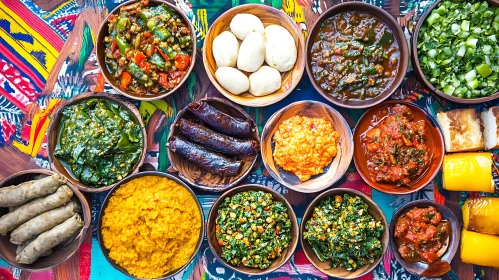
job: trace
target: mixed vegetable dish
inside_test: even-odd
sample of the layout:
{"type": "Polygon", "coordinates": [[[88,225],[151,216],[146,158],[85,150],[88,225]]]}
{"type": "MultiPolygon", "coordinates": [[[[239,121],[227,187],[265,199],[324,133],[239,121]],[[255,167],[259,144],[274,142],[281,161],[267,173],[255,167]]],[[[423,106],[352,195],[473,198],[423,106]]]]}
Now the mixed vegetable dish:
{"type": "Polygon", "coordinates": [[[314,80],[319,83],[322,89],[341,100],[362,100],[376,97],[390,86],[398,71],[400,56],[399,46],[388,26],[375,16],[367,13],[354,11],[340,13],[327,19],[321,24],[319,32],[313,40],[311,51],[311,63],[314,80]]]}
{"type": "Polygon", "coordinates": [[[57,146],[54,155],[66,164],[75,177],[83,183],[95,187],[111,185],[127,176],[142,155],[143,143],[142,128],[135,121],[130,111],[118,104],[104,99],[91,98],[81,103],[65,107],[62,112],[61,125],[57,146]]]}
{"type": "Polygon", "coordinates": [[[498,80],[499,60],[499,8],[491,6],[485,1],[466,1],[446,0],[441,2],[437,8],[433,10],[421,27],[417,44],[420,66],[428,81],[445,94],[461,98],[475,98],[488,96],[499,90],[498,80]]]}
{"type": "Polygon", "coordinates": [[[313,215],[306,223],[303,235],[321,261],[331,260],[331,268],[343,267],[349,271],[354,271],[365,265],[374,263],[382,256],[383,250],[380,239],[385,229],[381,222],[374,219],[368,212],[368,206],[360,197],[346,194],[327,198],[320,202],[314,209],[313,215]]]}
{"type": "Polygon", "coordinates": [[[108,26],[109,35],[103,39],[106,46],[105,55],[106,66],[122,90],[138,95],[152,94],[157,95],[169,92],[177,86],[185,75],[190,66],[193,49],[193,40],[189,26],[176,11],[164,4],[150,7],[148,0],[143,0],[134,4],[121,7],[118,15],[111,14],[108,26]]]}
{"type": "Polygon", "coordinates": [[[274,200],[272,194],[262,191],[248,191],[239,193],[231,197],[227,197],[220,206],[218,210],[218,216],[216,222],[216,237],[220,246],[222,246],[222,252],[221,256],[224,260],[233,265],[243,265],[249,267],[264,269],[270,267],[272,259],[280,257],[283,252],[289,245],[291,241],[291,231],[292,225],[287,213],[287,209],[284,203],[274,200]]]}

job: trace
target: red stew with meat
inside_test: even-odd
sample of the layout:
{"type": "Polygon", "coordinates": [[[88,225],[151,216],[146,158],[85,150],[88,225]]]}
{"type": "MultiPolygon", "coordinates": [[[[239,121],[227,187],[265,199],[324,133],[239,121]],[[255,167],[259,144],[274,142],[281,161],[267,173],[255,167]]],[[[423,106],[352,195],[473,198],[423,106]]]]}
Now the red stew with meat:
{"type": "Polygon", "coordinates": [[[337,14],[327,19],[321,24],[319,32],[313,39],[313,44],[311,48],[311,66],[314,79],[321,87],[325,91],[341,100],[362,100],[376,97],[390,86],[398,71],[400,56],[399,46],[388,26],[378,18],[370,14],[356,11],[350,11],[337,14]]]}
{"type": "Polygon", "coordinates": [[[374,120],[373,124],[369,130],[363,134],[361,140],[363,144],[367,161],[367,166],[372,178],[377,182],[384,183],[392,183],[399,187],[402,186],[408,186],[414,180],[424,173],[428,166],[431,158],[430,152],[426,144],[427,124],[425,120],[415,120],[411,109],[404,105],[397,104],[388,107],[387,115],[378,121],[374,120]]]}
{"type": "Polygon", "coordinates": [[[430,264],[439,259],[444,255],[449,245],[450,229],[450,223],[442,219],[441,213],[434,206],[430,206],[425,208],[419,208],[415,207],[398,218],[396,222],[394,237],[397,238],[398,251],[405,260],[411,263],[421,261],[430,264]]]}

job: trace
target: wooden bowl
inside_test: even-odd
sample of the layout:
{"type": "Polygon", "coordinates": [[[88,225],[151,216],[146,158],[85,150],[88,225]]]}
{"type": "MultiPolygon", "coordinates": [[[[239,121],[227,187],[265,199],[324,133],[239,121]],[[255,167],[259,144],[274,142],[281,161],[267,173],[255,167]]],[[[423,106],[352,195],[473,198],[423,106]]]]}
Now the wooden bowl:
{"type": "Polygon", "coordinates": [[[420,275],[428,268],[428,264],[422,262],[410,263],[404,260],[398,251],[398,246],[394,235],[396,222],[399,217],[415,207],[423,208],[424,207],[433,206],[442,214],[443,220],[448,220],[451,224],[451,230],[450,243],[446,252],[442,257],[441,260],[448,262],[450,264],[459,247],[461,226],[458,219],[452,211],[447,207],[430,200],[416,200],[406,204],[396,211],[391,221],[390,228],[390,245],[397,261],[399,263],[408,271],[412,274],[416,275],[420,275]]]}
{"type": "Polygon", "coordinates": [[[366,195],[356,190],[344,188],[335,188],[322,193],[313,200],[307,207],[303,216],[300,228],[300,242],[304,252],[309,261],[319,270],[329,276],[344,279],[356,279],[372,271],[381,261],[387,249],[389,241],[388,224],[384,214],[380,207],[366,195]],[[344,267],[332,268],[331,269],[330,260],[324,261],[320,261],[313,249],[304,238],[304,233],[306,224],[313,214],[315,207],[322,201],[330,197],[346,194],[360,197],[368,206],[368,213],[377,221],[381,221],[384,227],[384,231],[380,241],[383,249],[383,253],[377,261],[372,264],[366,265],[354,271],[347,271],[344,267]]]}
{"type": "MultiPolygon", "coordinates": [[[[419,34],[421,27],[424,23],[433,10],[439,5],[442,0],[437,0],[433,5],[426,9],[425,13],[419,18],[411,39],[411,52],[412,54],[411,59],[415,74],[419,81],[423,83],[428,89],[439,96],[443,98],[457,103],[466,104],[478,104],[493,100],[499,98],[499,91],[491,95],[485,97],[469,99],[452,96],[446,94],[442,91],[437,88],[431,83],[426,78],[421,68],[419,61],[418,49],[417,47],[419,34]]],[[[489,4],[495,6],[499,6],[499,0],[486,0],[489,4]]]]}
{"type": "Polygon", "coordinates": [[[246,4],[231,8],[216,19],[210,28],[204,40],[203,53],[203,63],[209,78],[216,88],[226,97],[234,102],[245,106],[254,107],[263,107],[278,102],[290,94],[293,89],[297,86],[303,74],[305,65],[304,46],[304,41],[301,29],[290,17],[283,12],[272,7],[260,4],[246,4]],[[246,13],[255,15],[260,19],[265,27],[274,24],[279,25],[287,29],[294,38],[297,49],[297,60],[292,70],[281,74],[282,80],[281,88],[277,91],[269,95],[258,97],[254,96],[248,92],[243,93],[239,95],[235,95],[224,89],[218,82],[215,76],[217,66],[212,51],[213,40],[221,33],[230,29],[229,25],[233,17],[241,13],[246,13]]]}
{"type": "Polygon", "coordinates": [[[361,176],[368,185],[382,192],[390,194],[408,194],[419,190],[432,181],[438,173],[442,164],[445,152],[443,136],[435,120],[421,108],[415,104],[408,102],[397,100],[389,100],[367,111],[359,120],[355,128],[354,135],[354,144],[356,148],[354,154],[354,160],[356,168],[361,176]],[[396,104],[400,104],[408,106],[412,110],[415,120],[425,120],[427,124],[427,138],[426,142],[429,149],[433,154],[429,164],[424,173],[417,178],[412,180],[411,185],[398,187],[394,184],[376,182],[374,177],[372,177],[368,169],[364,146],[361,140],[366,131],[372,127],[372,120],[375,118],[379,120],[387,115],[387,108],[396,104]]]}
{"type": "MultiPolygon", "coordinates": [[[[0,257],[10,265],[26,271],[36,272],[46,270],[57,266],[71,258],[76,253],[83,242],[86,234],[90,226],[91,220],[91,214],[89,205],[86,199],[80,191],[69,181],[66,184],[72,191],[82,209],[82,218],[84,222],[84,225],[80,232],[70,244],[62,244],[55,248],[53,253],[50,255],[45,257],[41,257],[32,264],[21,264],[16,261],[16,251],[17,245],[10,243],[10,234],[4,236],[0,235],[0,257]]],[[[9,176],[0,182],[0,188],[18,184],[32,180],[38,175],[52,176],[55,172],[44,169],[33,169],[18,172],[9,176]]],[[[8,208],[0,208],[0,217],[8,213],[8,208]]]]}
{"type": "Polygon", "coordinates": [[[262,132],[261,149],[262,158],[266,169],[275,180],[289,188],[299,192],[308,193],[319,192],[331,186],[343,176],[347,170],[352,159],[354,148],[350,127],[340,113],[328,105],[317,101],[307,100],[293,103],[283,108],[272,115],[267,122],[262,132]],[[324,168],[324,173],[313,176],[308,180],[303,182],[295,175],[286,171],[275,163],[273,158],[274,144],[273,138],[274,134],[282,123],[295,115],[316,118],[323,118],[332,123],[335,130],[339,132],[340,136],[338,144],[338,152],[329,165],[324,168]]]}
{"type": "Polygon", "coordinates": [[[345,2],[331,7],[320,16],[313,26],[308,36],[307,42],[305,50],[307,56],[306,69],[313,86],[321,95],[329,101],[339,106],[347,108],[366,108],[371,107],[382,102],[388,98],[394,93],[404,80],[407,71],[409,60],[409,50],[404,32],[399,24],[394,17],[384,10],[373,5],[361,2],[345,2]],[[340,13],[349,11],[358,11],[368,13],[377,17],[389,27],[393,34],[399,46],[400,55],[398,71],[396,76],[390,85],[379,95],[373,98],[362,100],[352,100],[344,101],[339,99],[324,91],[320,85],[315,80],[312,72],[311,63],[311,51],[315,38],[319,32],[322,24],[325,20],[340,13]]]}
{"type": "MultiPolygon", "coordinates": [[[[178,176],[190,185],[205,191],[220,192],[232,187],[236,185],[244,179],[250,172],[257,159],[258,154],[247,156],[239,156],[238,159],[243,160],[243,165],[238,175],[229,177],[224,177],[214,174],[209,173],[168,149],[167,149],[170,162],[174,170],[178,172],[178,176]]],[[[206,98],[199,100],[206,102],[210,105],[229,115],[250,120],[255,128],[250,138],[259,142],[259,133],[253,120],[250,115],[245,112],[245,110],[224,99],[218,98],[206,98]]],[[[174,137],[182,135],[178,127],[178,123],[182,118],[189,119],[198,119],[189,110],[187,106],[179,112],[171,126],[170,131],[168,136],[168,140],[174,137]]]]}
{"type": "Polygon", "coordinates": [[[298,241],[299,232],[298,221],[291,205],[281,194],[271,188],[255,184],[249,184],[236,187],[224,193],[215,201],[210,210],[207,223],[207,236],[209,247],[219,262],[232,270],[249,275],[266,275],[276,270],[289,260],[295,251],[298,241]],[[288,247],[282,251],[282,254],[280,258],[273,259],[271,265],[265,269],[247,267],[243,265],[239,266],[235,266],[225,261],[221,256],[222,252],[222,248],[218,243],[216,236],[216,222],[218,215],[218,209],[220,205],[227,197],[231,197],[236,194],[241,192],[252,191],[263,191],[272,194],[274,201],[280,201],[286,205],[288,216],[291,221],[292,226],[291,231],[291,241],[288,247]]]}
{"type": "Polygon", "coordinates": [[[196,54],[197,50],[196,45],[196,32],[189,18],[184,14],[182,10],[178,8],[173,4],[167,1],[161,0],[149,0],[150,6],[155,6],[163,4],[171,8],[188,24],[192,39],[193,39],[191,60],[190,65],[185,74],[177,86],[170,91],[163,94],[156,95],[148,93],[145,95],[138,95],[130,91],[125,91],[120,88],[119,84],[108,70],[105,61],[105,51],[106,47],[104,43],[104,39],[108,34],[108,25],[110,14],[118,15],[121,7],[133,4],[140,1],[136,0],[130,0],[118,5],[115,9],[110,12],[101,24],[96,40],[96,54],[99,67],[106,81],[119,93],[125,96],[133,99],[147,101],[161,99],[175,92],[179,88],[180,88],[187,79],[194,67],[196,59],[196,54]]]}
{"type": "Polygon", "coordinates": [[[133,105],[120,96],[106,93],[83,93],[85,94],[78,95],[70,99],[63,105],[52,115],[48,131],[48,157],[50,164],[50,168],[55,171],[64,175],[74,185],[78,187],[78,189],[84,192],[91,192],[96,193],[106,191],[112,188],[116,183],[111,185],[99,187],[92,187],[81,182],[74,176],[70,170],[66,168],[62,162],[53,154],[58,144],[62,114],[62,110],[67,106],[78,104],[90,98],[97,98],[107,100],[116,103],[125,108],[131,113],[134,118],[134,121],[142,128],[143,144],[142,154],[139,160],[135,164],[132,170],[129,174],[133,174],[138,172],[139,168],[143,164],[146,153],[147,137],[145,127],[138,109],[133,105]]]}
{"type": "Polygon", "coordinates": [[[102,226],[104,210],[106,209],[113,194],[123,185],[135,179],[146,176],[151,176],[164,177],[174,181],[188,190],[196,202],[201,218],[201,224],[202,222],[200,233],[196,247],[189,259],[188,262],[181,267],[159,278],[152,278],[158,280],[166,280],[178,273],[188,266],[197,254],[201,246],[203,240],[205,228],[204,215],[201,204],[192,189],[183,182],[174,176],[162,172],[154,171],[147,171],[145,172],[141,172],[128,177],[120,182],[107,194],[99,212],[97,236],[100,249],[108,262],[117,270],[129,277],[135,279],[152,280],[149,278],[139,278],[130,274],[109,257],[109,250],[104,246],[102,234],[102,226]]]}

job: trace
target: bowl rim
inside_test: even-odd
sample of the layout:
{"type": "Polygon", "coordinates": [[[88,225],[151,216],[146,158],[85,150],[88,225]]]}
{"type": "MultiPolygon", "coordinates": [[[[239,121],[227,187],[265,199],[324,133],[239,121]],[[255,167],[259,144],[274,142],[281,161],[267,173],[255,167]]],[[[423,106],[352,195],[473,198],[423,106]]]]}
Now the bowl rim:
{"type": "Polygon", "coordinates": [[[97,228],[97,238],[100,250],[109,264],[115,269],[119,271],[125,275],[134,279],[147,280],[165,280],[176,275],[185,269],[193,260],[199,251],[203,242],[205,235],[205,221],[203,208],[197,196],[191,188],[181,180],[174,176],[163,172],[155,171],[143,171],[145,172],[140,172],[127,177],[114,186],[107,194],[100,207],[98,214],[96,226],[97,228]],[[117,264],[116,264],[114,260],[110,259],[108,249],[106,249],[103,243],[102,231],[102,222],[105,208],[106,208],[113,193],[123,185],[137,178],[143,177],[145,176],[154,176],[167,178],[174,181],[189,191],[196,203],[201,217],[201,224],[200,235],[196,245],[195,249],[187,262],[181,267],[159,278],[140,278],[132,275],[123,268],[117,264]]]}
{"type": "MultiPolygon", "coordinates": [[[[398,251],[398,247],[395,240],[394,233],[396,221],[401,215],[407,212],[410,208],[434,206],[440,213],[446,212],[447,219],[450,222],[454,222],[458,225],[460,225],[459,219],[457,217],[451,209],[444,205],[440,204],[435,201],[427,199],[419,199],[407,203],[403,205],[398,209],[394,213],[391,220],[390,227],[390,239],[389,241],[394,255],[398,263],[400,263],[409,273],[413,274],[411,269],[409,269],[407,263],[400,255],[398,251]]],[[[450,259],[448,262],[449,264],[454,257],[460,247],[461,230],[460,228],[455,231],[451,230],[452,240],[452,244],[448,246],[448,248],[444,255],[449,254],[450,259]]]]}
{"type": "MultiPolygon", "coordinates": [[[[427,18],[431,13],[443,0],[438,0],[430,6],[421,16],[418,21],[412,34],[410,46],[412,55],[411,56],[412,63],[414,71],[419,79],[427,89],[441,97],[450,101],[462,104],[479,104],[493,100],[499,98],[499,89],[494,93],[488,96],[477,98],[469,98],[471,99],[457,97],[448,95],[434,86],[433,84],[428,81],[421,68],[419,60],[418,48],[417,47],[420,30],[427,18]]],[[[492,5],[499,5],[496,2],[487,0],[488,3],[492,5]]]]}
{"type": "Polygon", "coordinates": [[[380,238],[380,243],[385,237],[387,239],[384,246],[382,244],[383,250],[382,255],[378,259],[372,267],[372,268],[361,274],[354,277],[356,278],[348,277],[343,277],[331,274],[318,267],[308,255],[306,250],[303,250],[307,258],[312,265],[322,272],[329,276],[336,277],[342,279],[356,279],[365,275],[369,273],[376,268],[383,258],[388,248],[390,236],[389,233],[389,224],[383,211],[379,205],[367,195],[355,189],[347,188],[339,187],[341,188],[333,188],[322,193],[317,196],[306,206],[304,214],[301,221],[300,228],[300,244],[304,249],[304,237],[305,227],[308,220],[310,220],[306,218],[311,215],[316,205],[325,199],[332,196],[345,194],[354,195],[360,197],[365,203],[370,202],[374,206],[372,210],[376,212],[382,217],[381,221],[384,227],[383,235],[380,238]]]}
{"type": "Polygon", "coordinates": [[[100,53],[105,53],[101,50],[104,45],[99,39],[107,35],[107,28],[110,16],[118,14],[121,7],[139,2],[142,0],[129,0],[119,5],[110,12],[109,12],[100,25],[96,38],[96,54],[98,66],[106,82],[118,93],[131,99],[143,101],[150,101],[162,99],[176,92],[184,83],[188,78],[193,70],[195,65],[197,52],[196,33],[194,28],[190,20],[184,12],[173,4],[164,0],[149,0],[151,6],[155,6],[164,4],[171,8],[181,16],[184,21],[188,24],[193,42],[192,46],[193,50],[191,56],[191,63],[184,76],[176,86],[171,90],[163,94],[155,95],[150,95],[148,90],[145,96],[139,96],[127,93],[116,86],[108,79],[106,73],[110,73],[107,69],[106,65],[101,65],[98,58],[100,53]]]}
{"type": "MultiPolygon", "coordinates": [[[[51,115],[48,130],[47,140],[48,158],[51,170],[61,173],[57,167],[56,168],[55,162],[61,162],[55,155],[50,152],[52,146],[51,143],[51,134],[55,133],[56,138],[55,141],[56,145],[59,140],[60,118],[62,115],[62,110],[67,106],[79,104],[85,100],[91,98],[104,99],[116,103],[127,110],[133,116],[136,118],[141,129],[143,138],[143,144],[141,156],[135,164],[133,168],[125,178],[138,172],[140,167],[144,164],[145,157],[147,152],[147,136],[146,129],[139,111],[134,105],[119,95],[102,92],[95,93],[91,92],[81,94],[77,95],[67,100],[55,110],[53,114],[51,115]],[[57,127],[58,131],[56,132],[53,130],[57,127]],[[59,119],[56,124],[56,119],[59,119]]],[[[76,183],[74,184],[83,192],[98,193],[106,191],[110,189],[117,184],[119,180],[111,185],[93,188],[83,183],[72,175],[72,171],[63,166],[65,170],[76,183]]]]}
{"type": "MultiPolygon", "coordinates": [[[[26,268],[20,267],[18,263],[11,262],[5,258],[3,258],[3,253],[0,252],[0,257],[11,266],[15,267],[24,271],[33,272],[38,272],[47,270],[58,266],[70,259],[79,249],[81,246],[91,225],[91,214],[90,207],[87,200],[81,191],[74,185],[68,180],[65,184],[70,188],[79,201],[82,209],[82,213],[84,224],[81,231],[77,247],[72,251],[64,258],[58,262],[52,265],[45,268],[37,269],[26,268]]],[[[10,175],[0,181],[0,189],[4,187],[5,183],[17,177],[22,175],[35,174],[41,174],[50,176],[54,174],[59,174],[65,177],[65,176],[58,172],[47,169],[28,169],[17,172],[10,175]]]]}
{"type": "MultiPolygon", "coordinates": [[[[215,76],[211,72],[208,66],[207,52],[203,51],[202,53],[203,59],[203,65],[210,81],[223,96],[231,101],[243,106],[258,108],[259,107],[267,107],[280,101],[291,94],[299,84],[305,70],[306,58],[306,54],[302,53],[301,62],[303,66],[297,69],[299,78],[294,86],[290,87],[287,91],[278,98],[267,104],[244,104],[241,102],[219,84],[215,76]]],[[[226,18],[231,13],[242,9],[251,8],[260,9],[279,13],[286,17],[293,25],[294,31],[299,35],[297,44],[305,49],[305,41],[302,34],[302,29],[284,12],[271,6],[263,4],[243,4],[231,8],[220,15],[211,25],[205,37],[203,45],[203,50],[206,50],[207,42],[207,38],[214,35],[212,32],[215,25],[226,18]]],[[[299,63],[298,59],[300,54],[298,52],[295,64],[299,63]]],[[[292,69],[283,73],[293,72],[294,67],[292,69]]],[[[208,54],[213,57],[213,53],[208,54]]],[[[274,92],[268,95],[276,94],[274,92]]],[[[299,51],[299,46],[296,50],[299,51]]],[[[256,96],[253,98],[260,98],[256,96]]],[[[285,28],[290,32],[289,29],[285,28]]],[[[216,34],[215,39],[218,34],[216,34]]],[[[282,81],[281,86],[282,88],[282,81]]]]}
{"type": "MultiPolygon", "coordinates": [[[[390,92],[386,87],[381,94],[374,98],[368,100],[369,103],[363,105],[353,104],[347,104],[333,97],[329,94],[325,93],[315,80],[311,68],[308,50],[311,48],[313,43],[311,34],[321,25],[324,20],[334,15],[338,14],[337,11],[343,9],[344,7],[351,8],[355,8],[369,14],[373,15],[372,10],[384,15],[391,24],[395,26],[395,31],[390,26],[390,28],[394,34],[402,34],[401,36],[405,39],[405,34],[400,25],[393,16],[386,11],[374,5],[363,2],[345,2],[332,6],[320,15],[310,30],[307,40],[305,48],[306,61],[305,65],[307,73],[311,83],[317,92],[318,92],[328,101],[340,107],[351,109],[365,109],[380,104],[394,94],[400,87],[404,80],[404,78],[400,78],[406,76],[409,64],[409,48],[407,40],[397,41],[399,46],[400,58],[405,57],[406,59],[400,59],[398,71],[392,82],[391,87],[394,87],[390,92]],[[382,96],[385,92],[389,92],[386,96],[382,96]]],[[[388,25],[387,21],[381,21],[388,25]]]]}
{"type": "MultiPolygon", "coordinates": [[[[426,182],[419,187],[408,191],[403,191],[395,189],[391,192],[387,192],[378,187],[377,183],[372,181],[368,174],[364,174],[360,171],[359,164],[356,159],[355,154],[353,158],[356,169],[358,173],[362,178],[366,184],[375,189],[381,192],[393,195],[401,195],[408,194],[416,192],[420,190],[432,182],[435,178],[439,172],[443,163],[445,152],[445,148],[443,135],[441,130],[438,124],[434,118],[421,107],[417,104],[409,101],[403,100],[388,100],[371,108],[366,111],[360,118],[356,124],[354,130],[353,135],[355,144],[355,137],[358,133],[359,125],[361,122],[366,121],[366,116],[374,111],[378,111],[380,108],[391,105],[400,104],[405,105],[412,108],[421,111],[426,116],[426,120],[433,126],[434,126],[440,137],[440,141],[436,141],[439,139],[433,139],[436,143],[441,144],[438,146],[442,147],[442,151],[441,155],[438,159],[438,167],[428,179],[423,181],[417,181],[420,182],[426,182]]],[[[357,147],[354,152],[354,154],[359,153],[364,153],[363,147],[357,147]]],[[[432,162],[434,159],[432,157],[432,162]]],[[[419,178],[423,178],[423,176],[419,178]]]]}
{"type": "MultiPolygon", "coordinates": [[[[260,153],[262,156],[262,160],[266,170],[271,175],[274,180],[292,190],[302,193],[316,193],[324,190],[330,187],[340,180],[344,175],[347,171],[350,165],[355,151],[354,147],[353,134],[351,129],[348,123],[342,115],[334,108],[329,105],[319,101],[311,100],[301,100],[292,103],[280,109],[273,114],[266,122],[261,134],[260,147],[260,153]],[[317,188],[312,188],[308,189],[298,188],[285,182],[278,177],[271,169],[264,156],[263,139],[264,134],[271,129],[270,124],[282,113],[288,110],[293,107],[301,105],[302,104],[315,104],[325,108],[326,110],[331,112],[341,120],[340,127],[341,125],[345,126],[348,136],[348,144],[353,148],[349,150],[349,154],[345,155],[348,159],[348,165],[345,165],[344,169],[338,172],[339,168],[335,171],[342,176],[339,176],[337,180],[331,181],[327,184],[321,187],[317,188]]],[[[320,176],[325,173],[322,173],[315,176],[320,176]]],[[[331,161],[328,166],[333,162],[331,161]]],[[[270,137],[274,137],[271,134],[270,137]]]]}
{"type": "Polygon", "coordinates": [[[245,184],[233,188],[225,192],[219,197],[215,201],[210,208],[206,225],[207,229],[206,234],[209,246],[211,251],[218,261],[228,268],[246,275],[257,276],[265,275],[278,269],[287,262],[294,254],[297,246],[300,233],[299,223],[291,203],[280,193],[270,187],[258,184],[245,184]],[[275,267],[276,268],[262,270],[262,272],[250,274],[240,270],[238,266],[234,266],[228,263],[219,256],[216,252],[214,245],[211,241],[209,235],[210,230],[208,229],[212,226],[211,221],[216,221],[216,217],[218,213],[218,209],[221,203],[226,198],[241,192],[249,191],[253,190],[260,190],[272,194],[275,201],[276,196],[280,200],[284,202],[288,210],[291,215],[288,215],[292,225],[292,229],[294,229],[297,234],[295,238],[292,237],[291,241],[287,249],[290,250],[289,256],[281,260],[281,264],[275,267]],[[215,205],[219,204],[219,205],[215,210],[215,205]]]}
{"type": "MultiPolygon", "coordinates": [[[[239,112],[246,118],[252,122],[255,127],[256,139],[261,146],[261,140],[260,135],[257,124],[249,114],[242,108],[236,105],[225,99],[220,98],[216,97],[206,97],[195,101],[193,101],[185,106],[182,110],[178,112],[175,118],[170,127],[169,133],[167,137],[167,142],[173,135],[175,126],[180,120],[183,116],[185,112],[189,111],[188,108],[189,105],[195,102],[217,102],[229,107],[239,112]]],[[[204,186],[190,180],[185,176],[182,173],[177,167],[173,160],[171,160],[173,153],[168,147],[167,149],[167,154],[169,161],[171,165],[174,169],[180,179],[189,185],[197,188],[204,191],[213,192],[217,193],[226,191],[226,190],[235,186],[247,177],[253,168],[258,158],[259,154],[255,154],[252,162],[248,169],[237,179],[233,182],[226,185],[220,188],[215,189],[211,187],[204,186]]]]}

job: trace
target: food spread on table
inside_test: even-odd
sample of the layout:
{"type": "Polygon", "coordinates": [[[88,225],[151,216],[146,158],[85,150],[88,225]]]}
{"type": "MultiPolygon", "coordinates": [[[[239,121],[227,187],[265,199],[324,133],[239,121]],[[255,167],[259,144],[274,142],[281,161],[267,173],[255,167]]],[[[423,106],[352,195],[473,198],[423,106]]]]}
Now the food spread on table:
{"type": "Polygon", "coordinates": [[[398,248],[396,248],[401,255],[406,261],[411,263],[421,261],[430,264],[439,259],[444,255],[448,248],[450,240],[450,225],[449,221],[444,220],[441,213],[433,206],[422,208],[415,207],[398,217],[396,223],[394,236],[397,240],[398,248]]]}
{"type": "Polygon", "coordinates": [[[412,109],[405,105],[398,104],[387,107],[386,114],[380,120],[377,115],[371,120],[372,124],[370,128],[361,137],[367,161],[367,166],[372,178],[377,182],[392,183],[398,187],[410,185],[412,181],[423,174],[432,158],[431,152],[426,143],[426,138],[428,137],[426,120],[415,120],[412,109]]]}
{"type": "Polygon", "coordinates": [[[420,66],[427,80],[434,86],[448,95],[460,98],[476,98],[488,96],[498,91],[499,61],[497,54],[499,50],[499,7],[489,6],[488,1],[457,1],[443,0],[430,14],[420,29],[417,44],[420,66]]]}
{"type": "Polygon", "coordinates": [[[66,185],[67,179],[61,175],[56,173],[50,176],[43,176],[39,175],[33,180],[24,182],[17,185],[7,186],[0,188],[0,207],[10,207],[8,213],[0,217],[0,234],[5,236],[10,232],[10,242],[17,245],[15,260],[21,264],[32,264],[40,258],[51,255],[54,251],[61,250],[59,245],[73,238],[84,225],[80,215],[81,209],[79,202],[72,201],[73,191],[66,185]]]}
{"type": "Polygon", "coordinates": [[[335,130],[331,122],[323,118],[313,118],[296,115],[284,121],[279,127],[273,136],[275,147],[273,151],[273,157],[276,164],[285,170],[294,174],[302,181],[307,181],[313,176],[323,173],[325,167],[329,165],[338,152],[339,133],[335,130]]]}
{"type": "Polygon", "coordinates": [[[144,144],[143,140],[142,129],[128,109],[112,101],[101,98],[90,98],[80,103],[64,107],[62,113],[58,145],[55,150],[54,155],[66,164],[71,173],[80,181],[93,187],[97,187],[111,185],[124,178],[130,173],[141,156],[144,144]]]}
{"type": "Polygon", "coordinates": [[[382,245],[380,239],[385,229],[381,221],[377,221],[368,211],[369,205],[358,196],[346,194],[327,198],[322,201],[314,208],[312,216],[306,223],[303,237],[313,249],[320,261],[324,262],[329,260],[332,268],[343,267],[348,271],[354,271],[366,265],[374,263],[382,256],[383,252],[382,245]]]}
{"type": "Polygon", "coordinates": [[[193,45],[194,44],[189,24],[174,10],[165,4],[155,5],[149,5],[149,0],[143,0],[133,4],[121,6],[118,14],[111,14],[109,18],[108,30],[109,34],[103,39],[106,46],[105,55],[106,66],[121,90],[142,96],[147,94],[160,95],[173,90],[182,80],[191,64],[193,45]]]}
{"type": "Polygon", "coordinates": [[[260,19],[252,14],[241,13],[234,16],[230,23],[230,31],[225,31],[216,36],[212,44],[212,51],[217,67],[215,74],[216,79],[221,86],[232,94],[237,95],[248,92],[255,96],[265,96],[273,93],[281,88],[281,74],[289,71],[294,67],[297,57],[297,50],[294,38],[287,29],[279,25],[270,25],[265,27],[260,19]],[[250,73],[248,77],[245,73],[250,73]]]}
{"type": "Polygon", "coordinates": [[[232,265],[239,266],[241,265],[254,268],[265,269],[269,267],[274,259],[280,258],[285,250],[289,245],[291,241],[291,221],[288,216],[286,205],[282,202],[276,200],[270,192],[256,191],[247,191],[238,193],[230,197],[226,197],[218,209],[216,223],[216,239],[222,250],[221,258],[232,265]]]}
{"type": "Polygon", "coordinates": [[[101,233],[104,246],[109,252],[109,258],[133,276],[141,278],[159,278],[185,265],[195,252],[202,230],[201,211],[192,194],[183,186],[171,179],[159,176],[145,176],[136,178],[120,186],[112,193],[108,204],[103,210],[101,233]]]}
{"type": "Polygon", "coordinates": [[[319,31],[313,39],[313,44],[311,50],[311,67],[314,79],[324,91],[341,100],[363,100],[376,97],[389,87],[397,74],[400,56],[399,46],[391,30],[382,20],[366,12],[350,11],[340,13],[328,18],[321,23],[319,31]]]}

